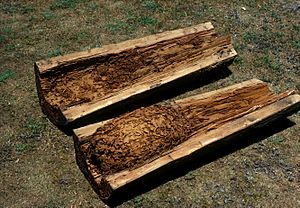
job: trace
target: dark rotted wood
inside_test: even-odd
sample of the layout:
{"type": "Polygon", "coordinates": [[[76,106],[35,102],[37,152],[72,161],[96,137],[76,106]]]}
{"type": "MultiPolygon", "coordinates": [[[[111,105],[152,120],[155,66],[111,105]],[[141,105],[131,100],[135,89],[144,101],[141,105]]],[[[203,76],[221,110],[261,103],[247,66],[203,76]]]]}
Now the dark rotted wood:
{"type": "Polygon", "coordinates": [[[155,105],[139,109],[113,119],[84,127],[74,130],[74,136],[78,165],[102,199],[108,199],[117,190],[156,171],[180,161],[206,146],[230,136],[242,134],[246,130],[258,125],[263,125],[273,119],[288,115],[298,109],[300,105],[300,96],[291,91],[275,95],[268,87],[266,83],[258,80],[250,80],[230,87],[176,101],[169,105],[155,105]]]}
{"type": "Polygon", "coordinates": [[[211,23],[205,23],[196,26],[162,33],[138,39],[86,51],[40,61],[35,63],[36,79],[37,87],[41,105],[44,112],[54,124],[63,128],[67,126],[72,127],[84,125],[89,118],[96,114],[105,117],[105,109],[115,104],[119,104],[129,99],[134,100],[137,95],[146,95],[155,89],[197,72],[211,70],[219,66],[225,66],[231,63],[236,54],[231,42],[230,37],[219,37],[217,36],[211,23]]]}

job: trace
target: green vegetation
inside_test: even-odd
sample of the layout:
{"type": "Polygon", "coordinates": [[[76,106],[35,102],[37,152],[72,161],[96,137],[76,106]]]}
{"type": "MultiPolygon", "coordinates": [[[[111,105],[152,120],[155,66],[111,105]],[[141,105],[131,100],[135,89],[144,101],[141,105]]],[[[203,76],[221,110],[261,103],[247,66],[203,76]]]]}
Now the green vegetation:
{"type": "Polygon", "coordinates": [[[265,65],[271,69],[277,71],[278,71],[282,68],[282,64],[277,60],[272,59],[270,56],[264,56],[263,58],[262,56],[262,61],[264,65],[265,65]]]}
{"type": "Polygon", "coordinates": [[[273,56],[268,55],[264,55],[264,56],[256,58],[254,61],[253,65],[256,67],[262,67],[266,69],[270,69],[274,72],[278,72],[283,70],[283,65],[278,58],[273,58],[273,56]]]}
{"type": "Polygon", "coordinates": [[[148,10],[150,11],[154,11],[159,10],[162,8],[161,5],[156,2],[157,1],[151,0],[145,0],[143,1],[142,2],[142,7],[143,7],[148,10]]]}
{"type": "Polygon", "coordinates": [[[252,32],[248,31],[244,33],[243,36],[244,41],[249,42],[254,42],[258,40],[258,37],[256,33],[254,32],[252,32]]]}
{"type": "Polygon", "coordinates": [[[238,57],[235,58],[234,63],[241,66],[243,63],[243,59],[242,58],[238,56],[238,57]]]}
{"type": "Polygon", "coordinates": [[[140,17],[139,21],[143,26],[147,26],[156,25],[160,22],[156,19],[148,16],[145,16],[141,18],[140,17]]]}
{"type": "Polygon", "coordinates": [[[113,22],[106,25],[107,30],[109,30],[111,32],[115,32],[123,30],[127,30],[125,29],[129,26],[128,23],[118,19],[115,19],[112,21],[113,22]]]}
{"type": "Polygon", "coordinates": [[[82,41],[88,38],[89,36],[89,34],[88,33],[84,31],[79,31],[81,32],[75,33],[76,34],[72,35],[71,40],[80,41],[82,41]]]}
{"type": "Polygon", "coordinates": [[[3,44],[5,40],[5,36],[0,34],[0,45],[2,42],[3,44]]]}
{"type": "Polygon", "coordinates": [[[56,0],[51,4],[50,9],[54,10],[57,9],[75,9],[78,3],[84,2],[81,0],[56,0]]]}
{"type": "Polygon", "coordinates": [[[48,57],[53,57],[57,56],[62,55],[62,50],[59,48],[52,50],[48,52],[48,57]]]}
{"type": "Polygon", "coordinates": [[[24,129],[28,132],[30,133],[30,135],[34,136],[38,136],[42,134],[46,127],[46,124],[45,123],[33,118],[29,118],[24,125],[24,129]]]}
{"type": "Polygon", "coordinates": [[[8,69],[6,70],[5,70],[1,72],[0,73],[0,83],[6,81],[8,79],[12,79],[15,75],[15,74],[12,70],[8,69]]]}
{"type": "MultiPolygon", "coordinates": [[[[65,135],[56,128],[42,115],[36,91],[33,63],[38,60],[82,50],[101,45],[105,45],[129,39],[142,37],[150,34],[211,21],[220,35],[231,35],[238,56],[229,68],[232,72],[231,76],[194,90],[193,94],[217,89],[252,78],[257,78],[269,82],[276,91],[280,92],[290,89],[300,89],[299,65],[300,61],[299,52],[300,46],[299,3],[293,0],[239,1],[216,1],[182,0],[167,1],[161,0],[120,0],[86,1],[80,0],[22,1],[2,0],[0,4],[0,149],[0,203],[2,207],[104,207],[76,165],[72,138],[65,135]],[[72,181],[66,188],[58,182],[62,177],[72,181]],[[240,8],[246,6],[246,12],[240,8]]],[[[295,124],[284,130],[249,146],[212,161],[208,164],[198,166],[188,174],[166,183],[148,192],[138,196],[122,204],[119,208],[140,207],[230,207],[299,207],[300,190],[296,171],[299,165],[299,145],[295,145],[300,134],[299,127],[300,120],[299,113],[289,117],[295,124]]],[[[180,96],[183,98],[191,94],[187,93],[180,96]]],[[[256,137],[248,140],[255,141],[256,137]]]]}
{"type": "Polygon", "coordinates": [[[2,29],[3,33],[10,34],[13,32],[12,27],[11,26],[7,26],[2,29]]]}
{"type": "Polygon", "coordinates": [[[30,145],[26,143],[17,143],[15,148],[18,153],[19,151],[19,153],[27,151],[30,147],[30,145]]]}
{"type": "Polygon", "coordinates": [[[0,8],[5,12],[8,13],[13,13],[11,14],[16,13],[27,14],[32,12],[36,10],[35,9],[33,5],[31,4],[25,4],[17,2],[6,3],[3,7],[0,8]]]}
{"type": "Polygon", "coordinates": [[[7,44],[7,46],[6,44],[4,48],[5,52],[12,52],[16,50],[14,49],[16,49],[14,44],[7,44]]]}
{"type": "Polygon", "coordinates": [[[50,10],[47,10],[42,13],[43,18],[47,20],[54,19],[55,18],[55,14],[50,10]]]}
{"type": "MultiPolygon", "coordinates": [[[[8,40],[13,40],[15,39],[15,35],[13,30],[11,26],[9,25],[10,26],[5,26],[2,28],[0,28],[0,44],[3,43],[7,43],[10,41],[8,40]]],[[[7,49],[10,47],[6,45],[5,45],[4,46],[5,51],[9,52],[11,50],[7,49]]]]}
{"type": "Polygon", "coordinates": [[[89,9],[93,11],[98,9],[99,7],[99,5],[95,2],[89,2],[87,5],[89,9]]]}
{"type": "Polygon", "coordinates": [[[29,118],[25,123],[20,130],[18,138],[18,141],[16,142],[15,149],[18,153],[24,153],[30,151],[31,151],[37,146],[35,142],[33,141],[38,141],[38,140],[44,131],[46,127],[46,123],[44,123],[41,121],[34,118],[29,118]]]}
{"type": "Polygon", "coordinates": [[[281,19],[279,15],[274,11],[271,11],[270,14],[272,18],[276,21],[280,21],[281,19]]]}
{"type": "Polygon", "coordinates": [[[275,135],[271,137],[270,136],[270,141],[275,144],[281,144],[284,140],[284,138],[280,136],[275,135]]]}
{"type": "Polygon", "coordinates": [[[300,49],[300,41],[296,40],[292,42],[292,44],[296,49],[300,49]]]}

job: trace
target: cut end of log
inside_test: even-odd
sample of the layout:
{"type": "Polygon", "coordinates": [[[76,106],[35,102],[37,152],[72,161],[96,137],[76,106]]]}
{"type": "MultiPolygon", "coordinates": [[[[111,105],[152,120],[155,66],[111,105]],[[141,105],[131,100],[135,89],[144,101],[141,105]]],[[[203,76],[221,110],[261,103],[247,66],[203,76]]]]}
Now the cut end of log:
{"type": "Polygon", "coordinates": [[[41,87],[41,80],[39,70],[39,68],[37,64],[34,64],[35,75],[37,92],[38,94],[40,105],[42,107],[42,111],[46,116],[47,114],[48,119],[57,126],[62,128],[67,124],[67,120],[61,109],[56,105],[52,105],[47,101],[45,96],[44,91],[41,87]]]}
{"type": "Polygon", "coordinates": [[[196,74],[206,78],[209,72],[219,68],[223,69],[232,63],[237,54],[234,48],[230,36],[217,36],[212,24],[208,22],[203,24],[181,29],[170,31],[89,50],[39,61],[34,64],[37,90],[43,113],[47,115],[50,121],[68,134],[72,130],[77,164],[100,198],[107,201],[124,188],[135,185],[139,181],[146,181],[153,176],[186,161],[205,149],[222,141],[232,139],[281,117],[287,116],[300,109],[300,96],[293,91],[276,94],[272,92],[267,83],[254,79],[221,89],[175,101],[169,104],[151,105],[145,107],[128,109],[128,103],[132,104],[140,98],[148,99],[158,95],[159,90],[173,86],[184,80],[188,80],[196,74]],[[113,116],[109,114],[120,106],[125,113],[118,116],[113,116]]]}

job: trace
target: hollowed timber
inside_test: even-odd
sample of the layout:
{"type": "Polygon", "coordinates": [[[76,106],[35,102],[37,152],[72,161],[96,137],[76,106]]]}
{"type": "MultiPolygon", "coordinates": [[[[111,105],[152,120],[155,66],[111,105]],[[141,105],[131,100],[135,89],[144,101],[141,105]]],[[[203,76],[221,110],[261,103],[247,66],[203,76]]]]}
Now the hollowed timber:
{"type": "Polygon", "coordinates": [[[300,108],[300,96],[293,91],[289,91],[279,94],[275,94],[269,89],[267,84],[259,80],[254,79],[215,91],[175,101],[167,105],[155,105],[138,109],[118,117],[74,130],[74,140],[77,163],[84,174],[91,184],[93,188],[103,200],[107,200],[119,189],[131,184],[137,180],[141,180],[154,172],[159,172],[189,157],[206,146],[230,137],[243,135],[244,131],[258,126],[262,126],[275,119],[292,114],[300,108]]]}
{"type": "Polygon", "coordinates": [[[117,103],[121,103],[127,99],[134,98],[138,95],[145,95],[156,88],[172,83],[176,80],[183,78],[196,72],[202,72],[213,69],[220,66],[225,66],[231,63],[236,54],[231,42],[230,36],[218,37],[211,23],[206,23],[195,26],[161,33],[139,39],[131,40],[86,51],[40,61],[35,63],[35,70],[38,93],[43,112],[46,114],[53,123],[62,128],[67,125],[81,127],[81,121],[90,117],[96,113],[100,113],[110,106],[117,103]]]}

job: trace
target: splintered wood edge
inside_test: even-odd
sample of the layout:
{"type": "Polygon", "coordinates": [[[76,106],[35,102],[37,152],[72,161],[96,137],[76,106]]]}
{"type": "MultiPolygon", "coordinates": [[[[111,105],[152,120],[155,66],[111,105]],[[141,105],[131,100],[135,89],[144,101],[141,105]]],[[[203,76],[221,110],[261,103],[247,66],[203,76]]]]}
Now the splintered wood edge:
{"type": "Polygon", "coordinates": [[[188,67],[185,67],[177,70],[170,76],[160,77],[162,78],[154,80],[151,83],[147,82],[143,84],[142,83],[138,83],[126,89],[121,91],[117,94],[109,98],[92,103],[89,103],[71,107],[62,112],[66,118],[70,123],[82,117],[90,114],[106,107],[113,104],[126,99],[133,96],[147,91],[175,80],[188,75],[194,72],[203,70],[207,68],[214,68],[220,65],[233,59],[237,54],[232,45],[230,44],[228,49],[222,50],[228,55],[220,57],[216,54],[211,55],[211,56],[193,63],[193,64],[188,67]]]}
{"type": "Polygon", "coordinates": [[[96,48],[81,52],[72,53],[67,55],[55,57],[48,59],[39,61],[35,63],[37,67],[40,74],[47,73],[45,72],[53,70],[61,65],[68,65],[76,62],[109,54],[116,54],[126,50],[135,48],[144,47],[154,44],[159,42],[168,40],[191,34],[214,29],[214,28],[211,22],[207,22],[202,24],[201,24],[190,27],[169,31],[164,32],[152,35],[137,39],[132,40],[128,40],[120,43],[107,45],[100,48],[96,48]]]}
{"type": "Polygon", "coordinates": [[[205,93],[199,94],[185,98],[179,100],[175,100],[174,103],[181,105],[183,105],[186,103],[190,103],[191,101],[204,99],[221,94],[235,90],[252,86],[259,84],[264,84],[267,89],[268,87],[269,91],[271,91],[268,86],[268,84],[258,79],[253,79],[249,80],[236,84],[226,87],[216,90],[207,92],[205,93]]]}
{"type": "MultiPolygon", "coordinates": [[[[228,92],[235,90],[263,83],[268,89],[268,87],[267,83],[257,79],[253,79],[245,81],[244,82],[233,85],[216,90],[209,92],[197,95],[196,95],[186,98],[174,101],[175,104],[182,104],[187,103],[194,100],[204,99],[209,97],[214,96],[228,92]]],[[[78,138],[80,138],[88,136],[94,134],[98,128],[110,120],[106,120],[108,121],[105,121],[93,124],[76,129],[74,129],[74,132],[78,138]]]]}
{"type": "MultiPolygon", "coordinates": [[[[244,116],[229,123],[225,124],[219,128],[211,131],[204,135],[195,135],[185,142],[179,145],[173,149],[170,153],[159,158],[147,164],[133,170],[127,170],[111,175],[107,176],[105,179],[110,186],[111,190],[115,190],[131,182],[148,174],[153,171],[158,169],[167,164],[186,157],[195,152],[206,146],[222,139],[224,139],[236,134],[250,127],[257,126],[261,126],[268,122],[290,113],[295,110],[299,109],[300,105],[300,95],[296,94],[295,95],[291,95],[276,102],[244,116]]],[[[98,178],[95,178],[95,179],[98,184],[98,178]]]]}

